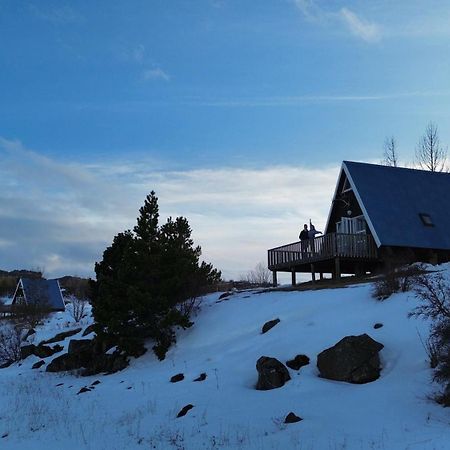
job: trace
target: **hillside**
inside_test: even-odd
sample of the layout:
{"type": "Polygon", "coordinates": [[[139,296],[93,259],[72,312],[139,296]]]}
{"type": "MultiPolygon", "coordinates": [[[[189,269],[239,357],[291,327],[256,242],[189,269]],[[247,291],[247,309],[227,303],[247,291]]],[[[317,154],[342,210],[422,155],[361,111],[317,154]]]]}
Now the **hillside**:
{"type": "MultiPolygon", "coordinates": [[[[38,358],[31,356],[19,365],[0,370],[0,444],[2,449],[148,449],[215,449],[219,448],[266,449],[448,449],[450,413],[428,399],[433,391],[427,358],[417,333],[427,336],[428,323],[406,317],[416,303],[413,293],[397,294],[382,303],[371,298],[369,283],[345,288],[297,292],[241,292],[218,302],[218,293],[207,296],[192,328],[178,333],[178,344],[171,349],[163,362],[159,362],[151,352],[131,362],[130,367],[113,375],[89,377],[46,373],[44,369],[30,370],[38,358]],[[380,352],[383,368],[380,380],[362,385],[355,385],[318,378],[316,355],[345,336],[367,333],[386,347],[380,352]],[[261,355],[277,357],[282,363],[300,353],[308,355],[312,362],[297,372],[290,369],[291,380],[284,387],[269,391],[254,390],[257,379],[255,364],[261,355]],[[284,416],[291,411],[302,417],[303,422],[283,425],[284,416]],[[261,334],[261,327],[266,321],[279,317],[280,323],[265,334],[261,334]],[[92,391],[77,395],[81,387],[90,385],[96,380],[100,381],[92,391]],[[187,404],[195,405],[184,417],[176,418],[177,413],[187,404]],[[170,377],[183,372],[185,380],[170,384],[170,377]],[[208,374],[205,381],[193,382],[202,372],[208,374]],[[384,324],[379,330],[372,327],[378,322],[384,324]]],[[[58,313],[38,331],[35,342],[75,326],[66,313],[58,313]]]]}

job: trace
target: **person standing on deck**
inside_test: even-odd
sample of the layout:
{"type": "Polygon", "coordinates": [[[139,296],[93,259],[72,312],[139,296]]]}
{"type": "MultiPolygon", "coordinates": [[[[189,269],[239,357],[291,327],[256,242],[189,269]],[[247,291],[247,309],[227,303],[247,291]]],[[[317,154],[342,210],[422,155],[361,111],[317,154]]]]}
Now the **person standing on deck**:
{"type": "Polygon", "coordinates": [[[309,233],[307,224],[304,224],[304,227],[302,231],[300,232],[299,237],[299,238],[301,242],[301,246],[302,258],[307,251],[308,245],[309,233]]]}
{"type": "Polygon", "coordinates": [[[315,236],[318,234],[324,234],[321,232],[316,230],[314,225],[312,223],[310,218],[310,228],[308,232],[308,238],[310,243],[311,251],[313,254],[315,252],[314,241],[315,236]]]}

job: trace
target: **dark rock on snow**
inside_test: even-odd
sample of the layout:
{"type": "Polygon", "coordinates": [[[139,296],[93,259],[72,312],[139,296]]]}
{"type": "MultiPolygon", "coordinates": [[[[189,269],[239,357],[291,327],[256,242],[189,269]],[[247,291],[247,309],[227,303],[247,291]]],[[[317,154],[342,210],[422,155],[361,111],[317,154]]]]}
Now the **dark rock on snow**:
{"type": "Polygon", "coordinates": [[[86,387],[82,387],[77,394],[77,395],[83,393],[90,392],[91,390],[90,388],[86,387]]]}
{"type": "Polygon", "coordinates": [[[21,347],[21,359],[26,359],[29,355],[34,355],[40,358],[45,358],[53,355],[54,354],[63,350],[63,347],[59,345],[56,345],[52,347],[41,344],[37,345],[32,344],[26,345],[21,347]]]}
{"type": "Polygon", "coordinates": [[[62,341],[63,340],[78,333],[83,329],[81,328],[75,328],[77,329],[67,331],[65,332],[59,333],[49,340],[43,341],[38,345],[41,345],[48,344],[62,341]]]}
{"type": "Polygon", "coordinates": [[[275,326],[280,322],[280,319],[278,317],[277,319],[271,320],[267,322],[263,325],[261,333],[264,334],[275,326]]]}
{"type": "Polygon", "coordinates": [[[13,361],[7,361],[1,364],[0,365],[0,369],[3,369],[8,367],[12,365],[13,363],[13,361]]]}
{"type": "Polygon", "coordinates": [[[298,370],[302,367],[307,365],[311,362],[308,356],[302,354],[300,355],[296,355],[295,358],[286,362],[286,365],[290,368],[294,370],[298,370]]]}
{"type": "Polygon", "coordinates": [[[268,390],[282,387],[285,383],[291,379],[291,378],[287,369],[281,362],[274,358],[265,356],[261,356],[256,363],[256,368],[258,372],[258,380],[256,386],[256,390],[268,390]]]}
{"type": "Polygon", "coordinates": [[[95,324],[91,324],[83,331],[82,336],[83,337],[84,337],[95,331],[95,324]]]}
{"type": "Polygon", "coordinates": [[[177,415],[177,419],[178,418],[185,416],[189,410],[191,410],[194,406],[192,404],[188,404],[181,409],[177,415]]]}
{"type": "Polygon", "coordinates": [[[90,384],[93,386],[95,386],[101,383],[101,381],[100,380],[96,380],[92,383],[90,384]]]}
{"type": "Polygon", "coordinates": [[[199,382],[203,381],[207,378],[207,374],[205,373],[201,373],[200,376],[193,380],[195,382],[199,382]]]}
{"type": "Polygon", "coordinates": [[[41,360],[42,361],[39,361],[34,364],[33,363],[32,369],[37,369],[41,367],[45,364],[45,361],[41,360]]]}
{"type": "Polygon", "coordinates": [[[286,417],[284,421],[284,423],[289,424],[298,422],[303,420],[303,419],[292,412],[290,412],[286,417]]]}
{"type": "Polygon", "coordinates": [[[184,380],[184,374],[180,373],[171,377],[170,382],[174,383],[179,382],[183,380],[184,380]]]}
{"type": "Polygon", "coordinates": [[[231,296],[232,295],[234,294],[231,292],[226,292],[224,293],[219,296],[219,300],[221,300],[231,296]]]}
{"type": "Polygon", "coordinates": [[[382,323],[375,323],[373,327],[374,329],[378,329],[384,326],[383,325],[382,323]]]}
{"type": "Polygon", "coordinates": [[[32,328],[30,329],[29,329],[24,337],[25,342],[30,336],[31,336],[35,334],[37,332],[32,328]]]}
{"type": "Polygon", "coordinates": [[[366,334],[356,336],[348,336],[344,338],[332,347],[325,350],[320,353],[317,358],[317,366],[322,377],[328,379],[358,384],[367,383],[378,379],[381,371],[379,355],[378,353],[384,346],[366,334]]]}

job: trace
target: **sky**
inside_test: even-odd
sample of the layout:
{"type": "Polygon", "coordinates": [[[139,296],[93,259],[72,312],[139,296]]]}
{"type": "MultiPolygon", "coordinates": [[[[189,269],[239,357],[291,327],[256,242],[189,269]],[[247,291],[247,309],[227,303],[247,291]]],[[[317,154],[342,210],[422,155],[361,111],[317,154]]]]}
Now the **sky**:
{"type": "Polygon", "coordinates": [[[161,0],[105,1],[0,0],[0,269],[41,268],[49,277],[67,274],[92,276],[94,265],[115,234],[133,226],[140,207],[149,191],[155,190],[159,198],[162,222],[168,215],[188,217],[195,241],[202,246],[204,259],[222,269],[225,278],[237,278],[266,258],[266,249],[297,240],[300,227],[311,218],[319,230],[324,228],[341,160],[380,162],[386,136],[395,136],[403,164],[413,163],[415,147],[430,120],[436,123],[444,147],[450,140],[450,6],[447,1],[423,0],[396,1],[228,0],[165,1],[161,0]]]}

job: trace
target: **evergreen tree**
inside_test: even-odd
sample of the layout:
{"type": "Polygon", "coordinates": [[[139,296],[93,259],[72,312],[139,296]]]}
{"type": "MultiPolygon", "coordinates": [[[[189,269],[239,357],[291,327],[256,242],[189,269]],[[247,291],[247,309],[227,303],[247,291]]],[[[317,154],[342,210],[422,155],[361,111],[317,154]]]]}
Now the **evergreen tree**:
{"type": "Polygon", "coordinates": [[[175,342],[174,326],[179,326],[185,328],[191,326],[190,315],[192,308],[189,307],[202,292],[204,287],[220,280],[220,273],[209,264],[199,262],[201,251],[200,247],[195,247],[191,235],[192,231],[186,219],[181,217],[175,219],[169,218],[161,228],[158,224],[159,215],[158,200],[153,190],[146,198],[133,231],[128,231],[118,234],[114,239],[112,245],[105,250],[102,261],[95,265],[97,279],[93,284],[93,312],[99,334],[111,338],[124,348],[134,346],[145,338],[152,338],[155,342],[153,349],[159,358],[163,359],[170,345],[175,342]]]}

